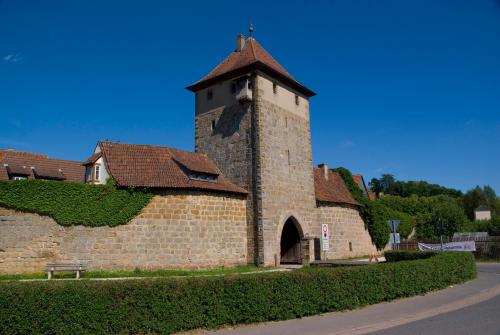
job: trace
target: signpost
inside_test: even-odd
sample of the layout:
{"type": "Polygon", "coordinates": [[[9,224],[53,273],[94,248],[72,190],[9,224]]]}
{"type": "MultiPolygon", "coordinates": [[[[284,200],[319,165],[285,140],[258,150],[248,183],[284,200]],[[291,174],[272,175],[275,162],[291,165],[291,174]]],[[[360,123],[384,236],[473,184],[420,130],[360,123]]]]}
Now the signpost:
{"type": "Polygon", "coordinates": [[[322,224],[322,231],[321,235],[322,241],[322,250],[324,253],[324,258],[326,261],[326,251],[330,250],[329,249],[329,228],[327,224],[322,224]]]}
{"type": "Polygon", "coordinates": [[[387,223],[391,231],[390,237],[390,241],[392,241],[392,249],[395,250],[397,249],[398,245],[400,242],[399,234],[397,233],[397,229],[400,223],[400,221],[398,220],[388,220],[387,223]]]}

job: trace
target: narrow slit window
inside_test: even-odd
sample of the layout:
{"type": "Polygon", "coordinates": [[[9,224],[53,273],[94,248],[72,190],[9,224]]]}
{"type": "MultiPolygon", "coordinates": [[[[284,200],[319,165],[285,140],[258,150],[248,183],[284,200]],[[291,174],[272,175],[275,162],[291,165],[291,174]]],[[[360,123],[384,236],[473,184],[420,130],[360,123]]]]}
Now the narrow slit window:
{"type": "Polygon", "coordinates": [[[211,89],[207,91],[207,100],[212,100],[213,98],[213,92],[211,89]]]}
{"type": "Polygon", "coordinates": [[[290,150],[287,150],[287,155],[288,165],[291,165],[290,152],[290,150]]]}
{"type": "Polygon", "coordinates": [[[216,120],[212,120],[211,123],[211,130],[212,132],[215,131],[216,125],[216,120]]]}
{"type": "Polygon", "coordinates": [[[298,107],[299,103],[299,96],[297,95],[295,95],[295,103],[298,107]]]}
{"type": "Polygon", "coordinates": [[[273,86],[273,93],[276,94],[277,94],[278,90],[277,82],[276,84],[274,81],[273,86]]]}
{"type": "Polygon", "coordinates": [[[95,167],[95,180],[98,181],[99,181],[100,175],[100,167],[101,166],[97,165],[95,167]]]}
{"type": "Polygon", "coordinates": [[[234,116],[233,123],[233,127],[234,131],[239,131],[240,129],[240,123],[241,119],[239,115],[235,115],[237,116],[234,116]]]}

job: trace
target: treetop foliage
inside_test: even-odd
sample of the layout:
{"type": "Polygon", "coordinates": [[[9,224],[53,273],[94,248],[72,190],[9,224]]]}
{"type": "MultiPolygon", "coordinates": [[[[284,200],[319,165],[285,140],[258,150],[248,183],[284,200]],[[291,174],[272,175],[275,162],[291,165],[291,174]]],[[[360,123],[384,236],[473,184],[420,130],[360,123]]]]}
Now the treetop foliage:
{"type": "Polygon", "coordinates": [[[398,181],[392,174],[383,174],[380,179],[374,178],[369,182],[369,185],[376,194],[385,193],[383,194],[396,195],[406,197],[413,195],[424,196],[447,195],[453,197],[461,197],[463,193],[459,190],[444,187],[437,184],[432,184],[425,181],[398,181]]]}

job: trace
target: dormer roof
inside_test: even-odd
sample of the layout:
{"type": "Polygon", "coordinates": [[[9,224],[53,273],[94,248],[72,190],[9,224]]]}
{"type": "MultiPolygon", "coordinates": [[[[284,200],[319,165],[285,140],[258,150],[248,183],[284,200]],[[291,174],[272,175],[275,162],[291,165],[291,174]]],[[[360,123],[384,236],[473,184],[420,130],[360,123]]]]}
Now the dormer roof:
{"type": "Polygon", "coordinates": [[[132,187],[142,187],[168,189],[190,189],[242,194],[247,194],[246,190],[232,183],[224,177],[215,164],[206,156],[200,153],[190,152],[168,147],[101,141],[99,146],[109,173],[119,186],[132,187]],[[191,177],[200,174],[213,177],[204,181],[191,177]]]}

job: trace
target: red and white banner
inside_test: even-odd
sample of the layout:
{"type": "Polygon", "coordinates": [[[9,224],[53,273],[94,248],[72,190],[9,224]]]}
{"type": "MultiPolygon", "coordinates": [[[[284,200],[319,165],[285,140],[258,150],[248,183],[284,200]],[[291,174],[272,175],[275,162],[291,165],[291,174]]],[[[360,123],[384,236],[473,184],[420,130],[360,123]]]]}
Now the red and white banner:
{"type": "Polygon", "coordinates": [[[443,243],[443,245],[439,244],[430,244],[418,243],[418,249],[421,251],[472,251],[476,251],[475,241],[466,241],[462,242],[455,242],[443,243]]]}

